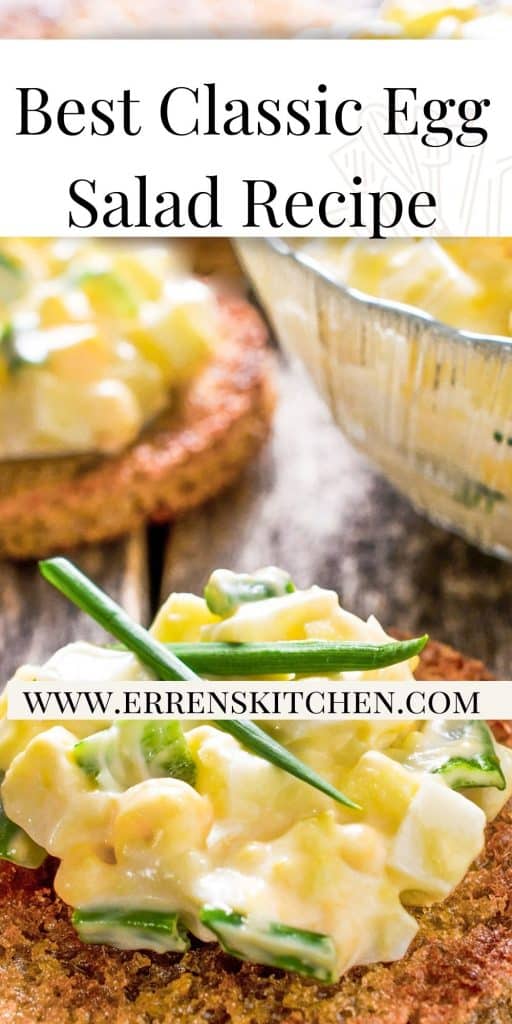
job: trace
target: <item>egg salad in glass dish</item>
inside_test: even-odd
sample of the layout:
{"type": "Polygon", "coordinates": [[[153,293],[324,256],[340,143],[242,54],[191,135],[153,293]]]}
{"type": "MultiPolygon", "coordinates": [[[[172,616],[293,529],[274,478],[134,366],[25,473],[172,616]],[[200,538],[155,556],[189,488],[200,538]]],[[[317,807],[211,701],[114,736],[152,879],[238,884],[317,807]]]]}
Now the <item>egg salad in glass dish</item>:
{"type": "Polygon", "coordinates": [[[356,238],[351,239],[313,239],[300,242],[300,250],[319,262],[336,280],[370,296],[414,307],[459,330],[491,335],[512,336],[512,238],[457,238],[391,239],[373,240],[356,238]]]}
{"type": "MultiPolygon", "coordinates": [[[[34,868],[49,854],[60,861],[54,882],[58,895],[73,908],[73,923],[83,941],[160,952],[187,950],[191,935],[205,942],[216,942],[236,957],[298,972],[329,984],[354,965],[397,960],[405,954],[418,928],[413,908],[442,900],[452,892],[483,847],[486,822],[496,816],[512,791],[512,752],[496,743],[486,723],[479,721],[353,721],[337,723],[285,720],[266,722],[259,749],[226,731],[226,722],[195,725],[169,720],[64,723],[10,721],[4,711],[0,732],[1,801],[0,856],[34,868]],[[300,780],[265,756],[269,740],[343,794],[343,802],[300,780]]],[[[364,621],[341,607],[336,593],[316,586],[298,591],[284,571],[268,568],[250,575],[217,570],[208,581],[203,597],[172,593],[152,625],[150,644],[206,666],[210,657],[210,677],[236,677],[232,659],[249,650],[254,660],[245,677],[264,679],[262,653],[326,645],[337,648],[340,661],[312,674],[300,660],[285,678],[312,677],[319,686],[323,679],[411,682],[418,659],[390,638],[374,618],[364,621]],[[346,660],[358,648],[359,667],[346,660]]],[[[30,686],[71,679],[113,688],[122,681],[156,678],[126,649],[74,643],[56,652],[44,666],[22,666],[15,677],[30,686]]],[[[74,600],[92,613],[76,584],[74,600]]]]}
{"type": "Polygon", "coordinates": [[[193,273],[183,246],[66,240],[4,239],[0,243],[0,459],[28,456],[50,456],[91,451],[109,454],[118,452],[135,440],[143,428],[205,364],[219,340],[218,312],[213,290],[193,273]]]}
{"type": "MultiPolygon", "coordinates": [[[[292,247],[308,265],[301,273],[311,276],[312,285],[322,276],[329,280],[329,335],[320,355],[329,368],[330,400],[349,437],[392,472],[394,481],[421,507],[425,507],[433,517],[469,535],[471,539],[502,554],[511,550],[509,503],[512,496],[512,357],[512,240],[508,238],[370,239],[304,239],[292,247]]],[[[307,363],[312,364],[320,378],[320,356],[307,342],[301,347],[307,363]]],[[[280,329],[286,343],[295,346],[288,323],[280,329]]]]}

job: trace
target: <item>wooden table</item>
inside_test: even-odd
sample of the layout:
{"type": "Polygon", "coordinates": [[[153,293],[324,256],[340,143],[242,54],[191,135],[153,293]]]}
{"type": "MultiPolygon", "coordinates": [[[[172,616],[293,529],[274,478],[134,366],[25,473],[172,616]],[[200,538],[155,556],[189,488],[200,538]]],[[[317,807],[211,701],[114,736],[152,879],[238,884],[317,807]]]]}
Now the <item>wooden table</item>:
{"type": "MultiPolygon", "coordinates": [[[[338,590],[345,605],[361,615],[375,614],[385,625],[426,632],[486,661],[499,678],[512,678],[512,566],[480,553],[457,538],[428,523],[349,447],[299,367],[281,366],[281,395],[273,440],[237,486],[204,509],[180,521],[169,530],[142,531],[123,541],[74,553],[75,561],[145,623],[171,588],[200,591],[212,567],[223,566],[246,570],[274,562],[289,569],[299,586],[315,582],[338,590]]],[[[44,658],[66,641],[102,636],[99,630],[43,582],[32,564],[0,565],[1,610],[0,621],[0,676],[5,680],[21,662],[44,658]]]]}

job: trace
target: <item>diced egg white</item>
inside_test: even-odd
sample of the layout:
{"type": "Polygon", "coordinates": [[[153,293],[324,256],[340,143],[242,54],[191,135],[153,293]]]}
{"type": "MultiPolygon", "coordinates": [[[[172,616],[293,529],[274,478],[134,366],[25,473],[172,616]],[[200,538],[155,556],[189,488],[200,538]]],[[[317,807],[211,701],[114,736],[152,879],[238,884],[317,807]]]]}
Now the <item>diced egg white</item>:
{"type": "Polygon", "coordinates": [[[196,278],[183,253],[177,258],[173,251],[180,246],[153,246],[96,241],[82,241],[66,249],[59,240],[2,239],[0,247],[0,458],[87,452],[117,453],[138,437],[142,427],[171,402],[175,391],[187,383],[202,367],[220,340],[219,315],[214,292],[208,284],[196,278]]]}

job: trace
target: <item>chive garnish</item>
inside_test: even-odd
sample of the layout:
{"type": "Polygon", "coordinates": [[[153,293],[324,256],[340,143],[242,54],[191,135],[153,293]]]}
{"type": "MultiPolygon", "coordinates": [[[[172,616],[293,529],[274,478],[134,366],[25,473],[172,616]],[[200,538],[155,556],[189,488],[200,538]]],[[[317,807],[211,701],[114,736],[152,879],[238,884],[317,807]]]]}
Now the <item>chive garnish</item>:
{"type": "Polygon", "coordinates": [[[358,670],[367,671],[388,667],[410,659],[420,654],[428,640],[428,635],[404,641],[389,641],[383,644],[337,641],[288,641],[269,643],[228,643],[210,642],[165,644],[167,648],[191,669],[201,674],[239,679],[272,674],[305,674],[320,673],[324,674],[358,670]]]}
{"type": "MultiPolygon", "coordinates": [[[[55,558],[38,562],[43,577],[73,603],[97,622],[132,652],[162,680],[177,679],[201,684],[201,678],[174,654],[171,650],[151,636],[146,629],[132,620],[126,612],[73,564],[64,558],[55,558]]],[[[215,725],[220,729],[232,735],[249,750],[343,805],[356,810],[361,808],[288,751],[253,723],[244,721],[216,720],[215,725]]]]}

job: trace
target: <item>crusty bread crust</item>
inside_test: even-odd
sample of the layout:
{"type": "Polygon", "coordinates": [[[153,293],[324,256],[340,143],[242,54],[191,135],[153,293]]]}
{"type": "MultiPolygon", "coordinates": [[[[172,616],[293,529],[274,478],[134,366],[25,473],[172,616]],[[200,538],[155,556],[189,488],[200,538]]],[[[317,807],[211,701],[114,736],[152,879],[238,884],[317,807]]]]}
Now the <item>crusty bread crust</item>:
{"type": "MultiPolygon", "coordinates": [[[[69,910],[53,893],[51,863],[35,873],[3,863],[0,867],[0,1022],[60,1024],[509,1024],[512,1016],[512,804],[489,826],[486,848],[453,895],[443,903],[418,912],[420,931],[407,955],[398,963],[353,969],[335,986],[323,987],[293,975],[232,959],[213,945],[196,944],[185,956],[126,953],[105,947],[81,945],[69,922],[69,910]]],[[[439,644],[431,643],[423,655],[417,677],[429,679],[488,679],[485,667],[439,644]]]]}
{"type": "Polygon", "coordinates": [[[491,677],[483,663],[477,659],[465,656],[448,645],[434,641],[430,641],[422,653],[419,666],[416,672],[416,678],[427,681],[429,680],[468,681],[489,680],[491,677]]]}
{"type": "Polygon", "coordinates": [[[82,456],[0,463],[0,555],[16,558],[38,557],[85,542],[108,540],[131,530],[146,520],[165,521],[203,503],[234,480],[268,435],[275,399],[265,328],[256,311],[242,298],[219,299],[224,337],[214,358],[194,380],[176,405],[160,416],[131,447],[116,457],[82,456]]]}

